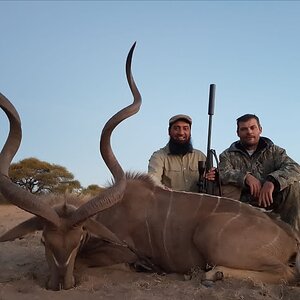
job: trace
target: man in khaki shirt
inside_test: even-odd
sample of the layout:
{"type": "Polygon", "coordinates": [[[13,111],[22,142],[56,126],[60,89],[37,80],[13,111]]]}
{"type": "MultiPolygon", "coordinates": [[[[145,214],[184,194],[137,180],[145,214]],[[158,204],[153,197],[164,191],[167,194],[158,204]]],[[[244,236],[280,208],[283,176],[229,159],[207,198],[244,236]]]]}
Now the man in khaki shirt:
{"type": "MultiPolygon", "coordinates": [[[[199,161],[206,161],[206,156],[201,151],[193,148],[191,141],[191,132],[192,118],[186,115],[180,114],[172,117],[169,121],[169,133],[170,139],[167,145],[159,150],[154,152],[149,160],[148,171],[157,184],[169,189],[172,189],[180,191],[197,192],[199,188],[197,184],[199,179],[198,164],[199,161]]],[[[215,171],[213,170],[206,175],[209,180],[214,180],[215,176],[215,171]]]]}

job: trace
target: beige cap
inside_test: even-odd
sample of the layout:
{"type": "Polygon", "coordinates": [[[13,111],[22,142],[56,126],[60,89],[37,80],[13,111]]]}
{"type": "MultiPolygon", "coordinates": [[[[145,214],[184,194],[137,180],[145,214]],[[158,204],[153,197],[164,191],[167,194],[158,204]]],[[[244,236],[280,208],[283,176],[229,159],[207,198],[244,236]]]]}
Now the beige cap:
{"type": "Polygon", "coordinates": [[[170,118],[169,123],[169,125],[171,125],[177,121],[179,120],[183,120],[187,121],[190,125],[192,124],[192,120],[191,117],[190,117],[187,115],[181,114],[177,114],[179,115],[176,115],[170,118]]]}

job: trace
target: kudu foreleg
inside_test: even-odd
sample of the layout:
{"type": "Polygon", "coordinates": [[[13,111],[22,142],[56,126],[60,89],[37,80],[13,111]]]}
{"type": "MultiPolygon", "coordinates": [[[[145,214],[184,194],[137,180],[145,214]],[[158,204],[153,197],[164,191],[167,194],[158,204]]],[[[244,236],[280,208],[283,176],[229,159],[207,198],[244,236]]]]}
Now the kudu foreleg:
{"type": "Polygon", "coordinates": [[[260,282],[269,283],[286,283],[295,281],[295,271],[289,266],[282,265],[277,267],[272,270],[263,271],[257,271],[237,269],[220,266],[216,266],[211,270],[203,274],[202,280],[209,281],[215,281],[221,279],[232,278],[242,280],[250,280],[257,283],[262,283],[260,282]]]}

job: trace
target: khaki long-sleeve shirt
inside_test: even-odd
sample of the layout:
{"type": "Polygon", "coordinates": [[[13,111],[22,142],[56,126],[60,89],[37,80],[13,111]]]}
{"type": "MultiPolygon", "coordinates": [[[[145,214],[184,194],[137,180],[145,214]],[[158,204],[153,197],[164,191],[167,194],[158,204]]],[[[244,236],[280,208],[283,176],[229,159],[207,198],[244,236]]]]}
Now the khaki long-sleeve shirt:
{"type": "Polygon", "coordinates": [[[153,153],[149,161],[148,168],[148,173],[152,176],[156,183],[170,188],[176,190],[181,191],[198,192],[198,185],[197,185],[199,178],[198,165],[198,161],[205,161],[206,157],[200,150],[194,149],[190,152],[184,155],[174,155],[170,153],[168,143],[165,147],[153,153]]]}

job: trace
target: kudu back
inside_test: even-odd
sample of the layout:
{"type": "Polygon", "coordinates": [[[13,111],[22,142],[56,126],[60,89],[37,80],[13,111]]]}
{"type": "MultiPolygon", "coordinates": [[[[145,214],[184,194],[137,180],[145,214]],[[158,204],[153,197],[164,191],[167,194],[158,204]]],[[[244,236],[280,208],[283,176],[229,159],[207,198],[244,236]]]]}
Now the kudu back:
{"type": "Polygon", "coordinates": [[[100,149],[103,158],[114,178],[114,184],[104,192],[78,207],[66,203],[53,208],[11,183],[8,177],[8,169],[21,141],[21,128],[19,116],[10,102],[1,94],[0,103],[10,121],[10,133],[0,155],[0,190],[7,200],[21,208],[32,213],[36,216],[12,229],[1,237],[0,242],[11,240],[35,230],[42,230],[46,256],[50,271],[50,280],[47,287],[54,290],[62,288],[67,289],[74,286],[74,267],[76,256],[80,255],[89,265],[102,266],[120,262],[136,264],[141,263],[145,268],[170,272],[186,273],[195,266],[205,270],[207,266],[211,266],[210,270],[204,273],[203,279],[212,281],[226,277],[230,277],[270,283],[293,282],[298,279],[300,267],[299,240],[298,234],[287,224],[241,202],[226,198],[202,194],[164,190],[156,185],[147,174],[125,174],[114,155],[110,145],[110,138],[113,130],[120,122],[138,112],[141,102],[141,97],[132,76],[131,64],[135,43],[128,54],[126,65],[126,75],[134,100],[132,104],[116,113],[106,124],[101,135],[100,149]]]}

